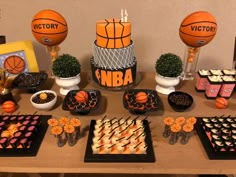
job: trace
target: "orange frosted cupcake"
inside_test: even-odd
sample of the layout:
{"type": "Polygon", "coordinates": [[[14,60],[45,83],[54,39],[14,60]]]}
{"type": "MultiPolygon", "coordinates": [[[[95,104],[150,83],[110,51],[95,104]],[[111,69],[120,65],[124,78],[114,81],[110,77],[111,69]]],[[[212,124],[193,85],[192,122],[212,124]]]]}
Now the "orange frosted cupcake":
{"type": "Polygon", "coordinates": [[[175,123],[176,123],[180,125],[184,124],[186,119],[183,117],[177,117],[175,121],[175,123]]]}
{"type": "Polygon", "coordinates": [[[164,123],[165,125],[169,125],[169,126],[173,124],[174,122],[174,118],[172,117],[168,117],[164,118],[164,123]]]}
{"type": "Polygon", "coordinates": [[[194,117],[189,117],[186,121],[186,122],[191,124],[194,125],[197,121],[198,120],[194,117]]]}
{"type": "Polygon", "coordinates": [[[59,120],[59,123],[62,125],[66,125],[70,123],[70,122],[69,118],[65,117],[61,117],[59,120]]]}
{"type": "Polygon", "coordinates": [[[58,125],[58,120],[54,119],[56,118],[51,118],[50,120],[49,118],[47,122],[49,126],[53,127],[58,125]]]}
{"type": "Polygon", "coordinates": [[[62,127],[58,126],[53,126],[51,129],[51,133],[54,135],[60,135],[63,131],[62,127]]]}
{"type": "Polygon", "coordinates": [[[194,128],[193,124],[188,123],[183,126],[183,131],[186,132],[191,132],[194,128]]]}
{"type": "Polygon", "coordinates": [[[177,133],[175,132],[180,132],[181,130],[181,125],[176,123],[172,125],[171,126],[171,131],[177,133]]]}
{"type": "Polygon", "coordinates": [[[81,125],[81,121],[80,120],[76,118],[72,118],[70,121],[71,125],[75,127],[79,127],[81,125]]]}
{"type": "Polygon", "coordinates": [[[71,124],[66,124],[64,127],[64,131],[67,133],[73,133],[75,130],[74,126],[70,125],[71,124]]]}

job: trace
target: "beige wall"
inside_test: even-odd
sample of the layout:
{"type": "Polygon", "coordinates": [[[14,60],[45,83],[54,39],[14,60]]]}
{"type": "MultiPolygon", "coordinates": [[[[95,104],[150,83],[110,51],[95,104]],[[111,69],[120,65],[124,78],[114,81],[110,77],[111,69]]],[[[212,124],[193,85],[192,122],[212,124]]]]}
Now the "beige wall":
{"type": "Polygon", "coordinates": [[[183,57],[185,46],[179,37],[178,30],[180,24],[184,17],[193,12],[201,10],[208,11],[216,17],[218,24],[218,31],[216,36],[211,43],[201,48],[198,68],[204,69],[215,68],[231,68],[232,64],[234,44],[234,39],[236,35],[236,4],[235,0],[229,0],[225,1],[219,0],[0,0],[0,35],[7,35],[7,42],[29,39],[33,41],[38,62],[41,70],[48,70],[50,61],[48,54],[44,47],[35,40],[31,32],[31,21],[34,15],[39,11],[46,9],[56,10],[65,17],[69,27],[69,32],[65,41],[60,45],[61,49],[60,53],[69,53],[79,58],[84,71],[90,70],[89,59],[92,55],[92,44],[95,39],[95,25],[96,21],[106,18],[119,17],[121,8],[126,8],[129,14],[129,18],[132,23],[132,38],[135,44],[135,54],[138,59],[138,71],[154,71],[155,60],[163,53],[170,52],[174,53],[183,57]]]}

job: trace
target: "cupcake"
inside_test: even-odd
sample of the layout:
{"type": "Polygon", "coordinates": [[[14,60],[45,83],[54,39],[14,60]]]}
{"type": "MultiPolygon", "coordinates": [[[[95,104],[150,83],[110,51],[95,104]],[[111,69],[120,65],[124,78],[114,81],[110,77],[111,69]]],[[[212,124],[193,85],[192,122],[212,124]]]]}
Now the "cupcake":
{"type": "Polygon", "coordinates": [[[52,118],[50,120],[49,118],[47,122],[49,126],[53,127],[58,125],[58,121],[56,119],[52,118]]]}

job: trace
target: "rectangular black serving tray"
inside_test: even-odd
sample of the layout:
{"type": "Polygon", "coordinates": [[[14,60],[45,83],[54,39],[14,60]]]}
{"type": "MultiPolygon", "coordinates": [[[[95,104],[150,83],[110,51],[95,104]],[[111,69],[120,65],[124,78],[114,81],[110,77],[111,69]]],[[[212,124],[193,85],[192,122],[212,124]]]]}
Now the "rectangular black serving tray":
{"type": "MultiPolygon", "coordinates": [[[[205,118],[212,118],[210,117],[197,117],[197,123],[195,125],[195,129],[198,135],[205,150],[209,159],[212,160],[236,160],[236,151],[215,151],[215,150],[210,141],[205,131],[202,126],[202,119],[205,118]]],[[[225,117],[220,117],[223,118],[227,118],[225,117]]],[[[234,118],[236,117],[232,117],[230,118],[234,118]]]]}
{"type": "MultiPolygon", "coordinates": [[[[39,127],[35,138],[32,142],[30,148],[26,148],[18,149],[20,148],[10,149],[0,149],[0,157],[23,157],[32,156],[36,156],[41,144],[48,127],[48,125],[47,121],[50,117],[51,119],[51,115],[38,115],[39,116],[40,116],[41,123],[39,127]]],[[[0,120],[4,117],[7,115],[2,115],[4,116],[0,116],[0,120]]],[[[21,115],[8,115],[11,116],[23,116],[21,115]]],[[[25,116],[30,116],[28,115],[22,115],[25,116]]],[[[37,115],[33,115],[36,116],[38,116],[37,115]]]]}
{"type": "Polygon", "coordinates": [[[94,129],[96,122],[96,120],[91,120],[89,133],[88,138],[85,155],[84,160],[84,162],[133,162],[137,163],[138,162],[142,163],[146,162],[155,162],[155,157],[153,149],[151,135],[148,121],[146,120],[143,121],[143,123],[145,127],[144,131],[146,136],[145,141],[148,147],[147,148],[147,153],[145,154],[93,154],[92,149],[92,140],[94,136],[94,129]]]}

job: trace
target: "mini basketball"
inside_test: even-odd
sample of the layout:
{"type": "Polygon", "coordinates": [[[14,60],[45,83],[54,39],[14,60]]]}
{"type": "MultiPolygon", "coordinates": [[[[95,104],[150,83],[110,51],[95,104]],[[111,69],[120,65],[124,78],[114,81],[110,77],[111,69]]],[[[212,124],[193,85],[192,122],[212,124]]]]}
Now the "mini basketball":
{"type": "Polygon", "coordinates": [[[13,113],[16,109],[17,108],[16,104],[12,101],[8,100],[10,101],[6,101],[2,104],[2,108],[4,112],[9,113],[13,113]]]}
{"type": "Polygon", "coordinates": [[[24,71],[25,67],[25,62],[21,57],[14,55],[10,56],[5,59],[3,66],[4,64],[4,67],[9,73],[14,74],[18,74],[24,71]]]}
{"type": "Polygon", "coordinates": [[[52,10],[44,10],[39,12],[33,17],[33,19],[31,25],[32,33],[37,41],[44,45],[49,46],[54,46],[58,45],[63,42],[67,35],[68,31],[68,29],[66,21],[65,21],[64,17],[57,12],[52,10]]]}
{"type": "Polygon", "coordinates": [[[88,93],[85,91],[78,91],[76,94],[75,98],[76,100],[77,101],[81,103],[86,102],[88,99],[88,93]]]}
{"type": "Polygon", "coordinates": [[[220,109],[224,109],[228,107],[228,102],[225,98],[219,97],[221,98],[217,98],[215,102],[215,106],[220,109]]]}
{"type": "Polygon", "coordinates": [[[138,92],[136,95],[136,102],[141,103],[146,103],[148,100],[148,95],[144,92],[138,92]]]}
{"type": "Polygon", "coordinates": [[[217,26],[216,19],[210,13],[203,11],[199,11],[190,14],[182,21],[179,29],[179,34],[182,41],[187,45],[191,47],[200,47],[205,45],[209,43],[214,37],[217,31],[217,26]]]}

